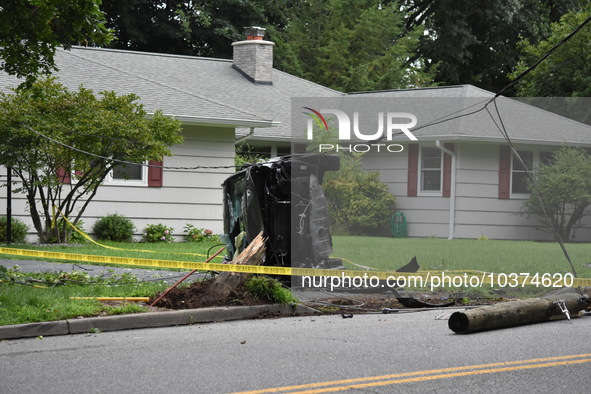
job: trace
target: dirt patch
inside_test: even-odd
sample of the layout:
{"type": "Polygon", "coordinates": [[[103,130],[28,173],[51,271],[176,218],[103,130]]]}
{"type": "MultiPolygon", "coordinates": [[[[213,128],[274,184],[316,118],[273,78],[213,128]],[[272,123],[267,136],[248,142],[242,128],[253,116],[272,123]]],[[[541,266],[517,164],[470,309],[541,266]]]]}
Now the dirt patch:
{"type": "MultiPolygon", "coordinates": [[[[210,289],[213,279],[194,282],[187,287],[174,288],[151,309],[169,310],[190,309],[221,306],[245,306],[271,304],[270,299],[260,299],[254,297],[241,285],[225,299],[212,301],[210,295],[210,289]]],[[[406,309],[413,306],[408,303],[409,298],[399,299],[393,294],[348,294],[340,296],[322,297],[311,299],[301,299],[301,303],[326,313],[339,313],[343,311],[353,311],[357,313],[381,311],[386,308],[393,309],[406,309]]],[[[508,300],[502,298],[494,299],[451,299],[440,294],[432,293],[428,294],[415,294],[411,296],[422,302],[437,307],[436,305],[449,306],[450,301],[455,301],[455,306],[480,305],[499,302],[508,300]]],[[[153,298],[150,303],[157,298],[153,298]]]]}
{"type": "Polygon", "coordinates": [[[379,312],[385,309],[402,309],[433,308],[456,307],[488,305],[513,300],[508,298],[463,298],[451,297],[446,293],[426,293],[414,292],[411,294],[402,294],[398,296],[391,294],[387,295],[381,294],[352,294],[350,293],[339,296],[325,297],[319,297],[315,299],[310,299],[303,302],[304,304],[328,313],[353,312],[357,313],[372,312],[379,312]]]}
{"type": "Polygon", "coordinates": [[[271,301],[267,299],[261,299],[253,297],[243,286],[240,286],[233,291],[227,299],[212,302],[209,299],[209,289],[213,281],[212,278],[208,280],[194,282],[187,287],[177,288],[173,289],[155,305],[157,307],[171,309],[192,309],[205,307],[224,306],[245,306],[271,304],[271,301]]]}

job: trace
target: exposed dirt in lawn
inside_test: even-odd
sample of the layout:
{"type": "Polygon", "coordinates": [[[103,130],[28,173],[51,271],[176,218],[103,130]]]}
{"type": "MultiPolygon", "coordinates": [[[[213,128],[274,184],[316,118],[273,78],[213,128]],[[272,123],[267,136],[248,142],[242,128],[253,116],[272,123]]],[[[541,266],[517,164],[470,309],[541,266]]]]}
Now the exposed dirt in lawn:
{"type": "Polygon", "coordinates": [[[208,297],[204,297],[208,294],[208,290],[212,283],[212,279],[208,280],[194,282],[187,287],[177,288],[172,289],[163,299],[158,302],[155,306],[162,308],[173,309],[190,309],[206,307],[223,306],[245,306],[271,304],[272,302],[267,299],[258,299],[249,294],[247,290],[242,285],[233,291],[227,299],[214,302],[208,301],[208,297]]]}
{"type": "MultiPolygon", "coordinates": [[[[385,308],[394,309],[420,308],[425,306],[434,307],[477,305],[487,304],[509,300],[505,298],[491,299],[480,299],[450,298],[449,293],[408,293],[400,294],[344,293],[295,291],[295,295],[303,304],[328,313],[334,313],[344,311],[359,312],[381,311],[385,308]]],[[[268,299],[259,299],[254,297],[243,287],[238,287],[227,299],[213,302],[209,301],[208,292],[213,280],[193,282],[189,287],[175,288],[171,291],[151,309],[189,309],[220,306],[245,306],[269,304],[273,303],[268,299]]],[[[148,305],[157,298],[153,298],[148,305]]]]}

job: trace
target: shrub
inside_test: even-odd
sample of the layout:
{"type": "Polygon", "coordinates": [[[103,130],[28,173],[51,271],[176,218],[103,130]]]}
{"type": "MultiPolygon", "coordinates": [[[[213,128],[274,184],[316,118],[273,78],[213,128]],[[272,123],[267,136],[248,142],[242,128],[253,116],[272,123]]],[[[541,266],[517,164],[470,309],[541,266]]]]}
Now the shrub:
{"type": "MultiPolygon", "coordinates": [[[[56,227],[61,230],[54,232],[54,235],[47,239],[47,244],[66,243],[70,243],[79,244],[86,243],[87,239],[72,228],[70,224],[66,222],[63,218],[59,218],[56,222],[56,227]],[[58,234],[62,238],[58,238],[58,234]]],[[[80,231],[84,232],[83,226],[84,222],[81,220],[79,220],[75,227],[80,231]]]]}
{"type": "Polygon", "coordinates": [[[144,232],[144,241],[150,243],[169,242],[173,242],[173,238],[172,235],[173,229],[172,227],[168,227],[162,224],[149,224],[146,228],[144,232]]]}
{"type": "Polygon", "coordinates": [[[110,214],[99,219],[95,224],[93,228],[94,233],[98,236],[99,240],[105,240],[125,242],[130,241],[132,238],[135,228],[131,220],[121,215],[115,214],[110,214]]]}
{"type": "Polygon", "coordinates": [[[191,224],[187,224],[184,228],[184,232],[186,233],[184,237],[185,241],[190,242],[200,242],[208,240],[215,241],[219,241],[219,237],[213,233],[213,231],[209,229],[196,228],[191,224]]]}
{"type": "MultiPolygon", "coordinates": [[[[69,242],[72,243],[82,244],[87,242],[87,239],[78,232],[73,229],[70,235],[69,236],[69,242]]],[[[84,233],[85,231],[83,227],[84,223],[81,219],[76,224],[76,228],[84,233]]]]}
{"type": "Polygon", "coordinates": [[[540,195],[543,196],[543,202],[535,191],[534,186],[530,181],[529,187],[531,192],[529,199],[524,202],[524,214],[535,214],[539,216],[542,229],[559,235],[562,240],[574,242],[576,230],[581,226],[581,221],[588,213],[588,208],[591,204],[591,155],[581,148],[564,147],[554,152],[553,159],[548,163],[540,165],[533,173],[540,195]]]}
{"type": "Polygon", "coordinates": [[[323,188],[327,202],[333,228],[333,234],[340,232],[353,235],[387,235],[390,218],[394,209],[395,197],[389,193],[387,185],[380,181],[378,171],[367,172],[361,169],[361,156],[351,155],[341,155],[341,167],[339,171],[326,173],[323,188]]]}
{"type": "Polygon", "coordinates": [[[243,143],[236,147],[235,162],[236,171],[238,171],[245,165],[261,162],[266,160],[265,156],[252,151],[255,149],[246,143],[243,143]]]}
{"type": "MultiPolygon", "coordinates": [[[[29,228],[24,222],[19,219],[13,217],[11,220],[11,234],[12,242],[17,243],[25,243],[29,228]]],[[[0,242],[7,242],[7,227],[8,221],[6,216],[0,216],[0,242]]]]}

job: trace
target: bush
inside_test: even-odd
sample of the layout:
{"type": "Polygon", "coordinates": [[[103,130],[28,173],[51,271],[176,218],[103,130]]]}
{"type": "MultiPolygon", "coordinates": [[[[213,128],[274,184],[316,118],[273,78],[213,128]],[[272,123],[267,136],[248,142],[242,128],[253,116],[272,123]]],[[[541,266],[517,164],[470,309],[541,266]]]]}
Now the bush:
{"type": "Polygon", "coordinates": [[[574,242],[576,230],[581,226],[581,221],[588,213],[588,208],[591,204],[591,155],[581,148],[569,147],[564,147],[554,152],[552,160],[548,163],[540,165],[533,173],[539,193],[543,197],[543,201],[538,197],[533,184],[529,184],[531,195],[524,203],[524,214],[537,214],[540,218],[541,229],[558,234],[563,241],[574,242]]]}
{"type": "MultiPolygon", "coordinates": [[[[82,235],[78,232],[73,229],[70,235],[69,236],[68,242],[71,243],[82,244],[87,242],[87,239],[82,235]]],[[[82,232],[86,232],[85,231],[83,227],[84,223],[81,219],[76,224],[76,228],[82,232]]]]}
{"type": "Polygon", "coordinates": [[[98,236],[99,240],[105,240],[125,242],[131,241],[135,228],[131,220],[121,215],[116,214],[112,214],[100,218],[95,224],[93,228],[94,233],[98,236]]]}
{"type": "Polygon", "coordinates": [[[169,242],[173,242],[173,238],[172,235],[173,229],[172,227],[168,227],[162,224],[149,224],[146,228],[144,232],[144,241],[150,243],[169,242]]]}
{"type": "Polygon", "coordinates": [[[186,233],[184,237],[185,241],[190,242],[214,241],[219,241],[219,237],[216,235],[214,235],[212,230],[208,229],[199,228],[195,228],[192,224],[186,224],[184,232],[186,233]]]}
{"type": "Polygon", "coordinates": [[[323,188],[329,209],[333,230],[333,234],[341,233],[353,235],[387,235],[389,222],[394,210],[395,197],[389,193],[387,185],[380,181],[378,171],[366,172],[361,169],[361,156],[342,154],[341,159],[341,167],[339,171],[326,173],[323,188]]]}
{"type": "Polygon", "coordinates": [[[236,147],[235,162],[235,167],[238,172],[245,165],[261,162],[266,160],[266,157],[260,154],[253,152],[254,148],[247,144],[248,143],[244,143],[236,147]]]}
{"type": "MultiPolygon", "coordinates": [[[[24,222],[18,219],[13,217],[11,220],[11,234],[12,242],[17,243],[25,243],[29,228],[24,222]]],[[[0,242],[7,242],[7,227],[8,221],[6,216],[0,216],[0,242]]]]}
{"type": "MultiPolygon", "coordinates": [[[[56,222],[56,226],[59,230],[53,234],[56,234],[48,239],[47,238],[47,243],[52,244],[61,243],[65,243],[82,244],[87,242],[87,239],[72,228],[70,224],[66,222],[63,218],[59,218],[56,222]],[[59,236],[64,238],[58,238],[59,233],[59,236]]],[[[81,220],[79,220],[75,227],[80,231],[84,232],[83,226],[84,222],[81,220]]]]}

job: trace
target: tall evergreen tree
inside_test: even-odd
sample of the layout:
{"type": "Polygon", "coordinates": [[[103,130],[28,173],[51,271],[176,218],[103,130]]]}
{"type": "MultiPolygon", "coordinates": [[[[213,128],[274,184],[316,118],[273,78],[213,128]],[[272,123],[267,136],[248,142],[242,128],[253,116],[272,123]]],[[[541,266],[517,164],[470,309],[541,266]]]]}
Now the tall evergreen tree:
{"type": "Polygon", "coordinates": [[[369,0],[351,2],[342,0],[329,0],[327,1],[303,1],[298,4],[288,25],[283,31],[271,30],[271,37],[277,43],[276,64],[280,69],[335,89],[348,92],[426,86],[431,84],[432,74],[424,71],[422,58],[414,55],[422,32],[418,30],[408,31],[404,25],[404,16],[396,2],[369,0]]]}
{"type": "Polygon", "coordinates": [[[197,0],[193,1],[181,0],[167,0],[163,1],[143,0],[105,0],[104,7],[108,26],[114,30],[117,37],[110,45],[115,48],[165,53],[206,56],[229,59],[232,55],[231,43],[243,39],[243,27],[254,25],[283,27],[291,0],[197,0]]]}

